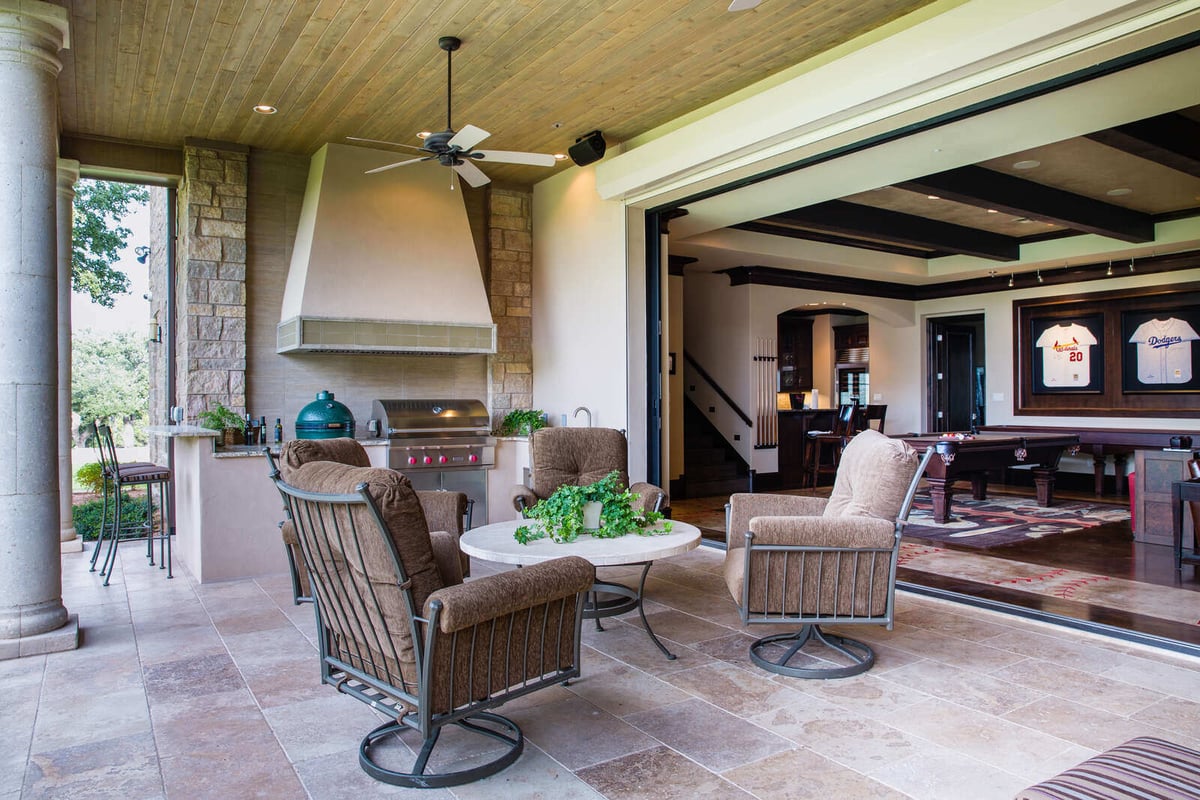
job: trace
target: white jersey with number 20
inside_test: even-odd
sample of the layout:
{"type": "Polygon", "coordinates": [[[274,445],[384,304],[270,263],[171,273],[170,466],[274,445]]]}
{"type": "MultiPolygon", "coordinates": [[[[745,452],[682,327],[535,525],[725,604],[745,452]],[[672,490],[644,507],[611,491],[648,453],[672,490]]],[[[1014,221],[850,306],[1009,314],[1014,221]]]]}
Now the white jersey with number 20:
{"type": "Polygon", "coordinates": [[[1095,337],[1087,327],[1074,323],[1068,325],[1056,325],[1044,330],[1034,345],[1042,350],[1043,357],[1042,382],[1047,387],[1086,387],[1091,383],[1090,366],[1091,347],[1098,343],[1095,337]]]}

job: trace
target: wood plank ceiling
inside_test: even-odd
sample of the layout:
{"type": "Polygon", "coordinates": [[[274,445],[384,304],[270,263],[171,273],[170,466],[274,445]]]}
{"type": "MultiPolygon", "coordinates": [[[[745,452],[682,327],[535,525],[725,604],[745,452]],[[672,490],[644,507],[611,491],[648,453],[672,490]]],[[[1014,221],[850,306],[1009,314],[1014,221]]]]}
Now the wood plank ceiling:
{"type": "MultiPolygon", "coordinates": [[[[445,54],[437,48],[438,36],[457,35],[464,43],[454,57],[453,120],[456,129],[469,122],[493,133],[485,148],[561,153],[580,135],[599,128],[610,143],[626,141],[927,4],[928,0],[766,0],[754,10],[728,14],[724,0],[241,0],[65,0],[71,19],[71,43],[59,81],[61,130],[64,134],[179,147],[188,136],[306,155],[328,142],[356,136],[415,144],[418,130],[443,130],[446,122],[445,54]],[[266,117],[250,111],[259,102],[278,107],[278,114],[266,117]]],[[[546,176],[545,168],[488,164],[491,178],[525,186],[546,176]]]]}

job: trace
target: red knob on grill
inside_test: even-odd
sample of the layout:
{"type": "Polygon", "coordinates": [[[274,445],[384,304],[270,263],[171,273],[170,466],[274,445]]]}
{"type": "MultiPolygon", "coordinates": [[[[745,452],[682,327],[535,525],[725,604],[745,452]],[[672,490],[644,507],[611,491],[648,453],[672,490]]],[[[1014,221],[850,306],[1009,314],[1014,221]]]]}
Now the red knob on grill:
{"type": "Polygon", "coordinates": [[[470,454],[468,457],[468,460],[473,463],[477,461],[478,461],[478,455],[474,454],[470,454]]]}
{"type": "Polygon", "coordinates": [[[448,457],[444,455],[440,455],[442,456],[439,456],[439,463],[444,464],[448,462],[448,457]]]}
{"type": "Polygon", "coordinates": [[[432,457],[428,455],[424,457],[423,462],[424,464],[428,465],[433,463],[433,461],[432,457]]]}
{"type": "Polygon", "coordinates": [[[408,464],[413,465],[417,464],[417,458],[414,456],[409,456],[408,460],[408,464]]]}

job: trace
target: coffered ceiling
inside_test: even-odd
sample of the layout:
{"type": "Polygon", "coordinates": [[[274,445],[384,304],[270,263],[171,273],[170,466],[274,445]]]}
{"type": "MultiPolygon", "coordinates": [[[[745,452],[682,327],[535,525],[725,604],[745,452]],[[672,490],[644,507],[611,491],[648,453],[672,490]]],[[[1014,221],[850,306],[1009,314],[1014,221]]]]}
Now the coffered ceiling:
{"type": "MultiPolygon", "coordinates": [[[[456,130],[469,123],[491,132],[486,148],[557,153],[591,130],[600,129],[610,143],[623,142],[907,14],[931,0],[765,0],[755,9],[730,14],[725,0],[209,0],[67,0],[72,38],[59,81],[61,129],[67,134],[179,147],[188,136],[308,155],[327,142],[356,136],[416,145],[419,130],[442,130],[446,124],[446,63],[437,38],[454,34],[464,42],[454,57],[453,123],[456,130]],[[251,111],[255,104],[273,105],[279,112],[267,117],[251,111]]],[[[547,176],[547,168],[490,164],[486,171],[495,180],[528,185],[547,176]]]]}

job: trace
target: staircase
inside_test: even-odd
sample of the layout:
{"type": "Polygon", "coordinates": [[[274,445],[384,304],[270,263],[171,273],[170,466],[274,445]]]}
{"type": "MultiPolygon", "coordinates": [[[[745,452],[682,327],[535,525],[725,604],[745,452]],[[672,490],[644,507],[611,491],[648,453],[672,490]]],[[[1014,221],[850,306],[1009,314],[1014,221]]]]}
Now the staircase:
{"type": "Polygon", "coordinates": [[[713,496],[727,496],[732,493],[750,491],[750,478],[748,466],[689,398],[684,403],[684,470],[681,494],[672,490],[672,495],[689,498],[713,496]]]}

